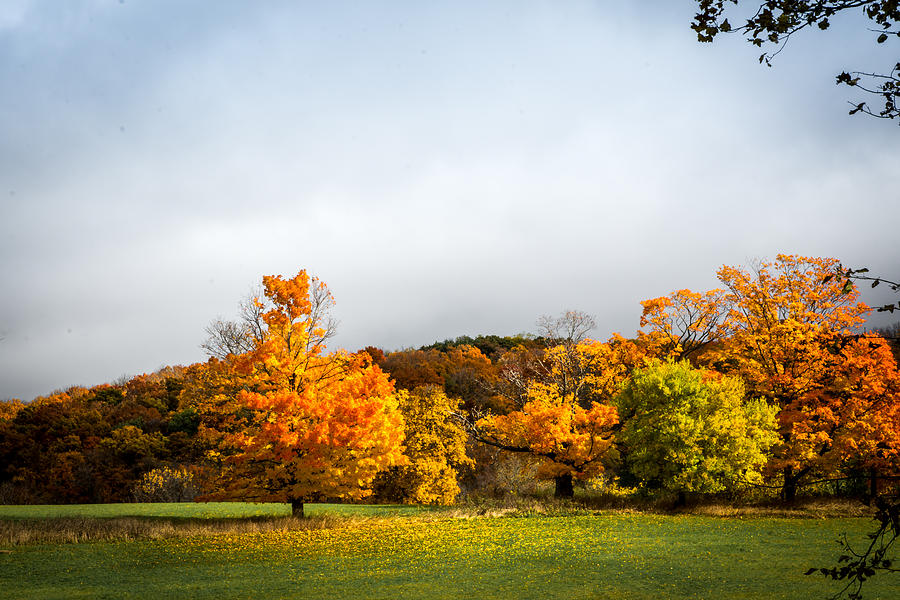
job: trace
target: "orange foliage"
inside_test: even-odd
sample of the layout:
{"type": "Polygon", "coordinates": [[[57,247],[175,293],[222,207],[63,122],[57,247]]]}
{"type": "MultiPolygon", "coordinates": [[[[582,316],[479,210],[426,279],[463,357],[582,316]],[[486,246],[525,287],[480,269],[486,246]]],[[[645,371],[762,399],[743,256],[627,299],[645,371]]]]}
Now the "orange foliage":
{"type": "Polygon", "coordinates": [[[785,406],[781,414],[782,431],[785,442],[783,450],[773,462],[773,467],[818,468],[828,470],[844,465],[874,469],[883,472],[897,473],[900,466],[900,372],[888,345],[881,337],[867,335],[849,339],[828,360],[820,386],[785,406]]]}
{"type": "Polygon", "coordinates": [[[251,352],[233,357],[233,365],[211,360],[205,369],[197,367],[195,374],[223,390],[202,408],[207,415],[221,409],[228,431],[223,434],[220,448],[224,470],[217,489],[208,498],[291,502],[296,513],[302,513],[302,502],[330,498],[360,498],[369,494],[371,483],[378,471],[403,462],[402,448],[403,426],[391,382],[367,354],[326,353],[324,342],[329,333],[325,317],[332,298],[323,284],[301,272],[292,279],[269,276],[263,278],[265,298],[255,301],[270,308],[261,315],[267,330],[251,352]]]}
{"type": "MultiPolygon", "coordinates": [[[[745,379],[750,395],[762,395],[780,407],[779,422],[782,441],[769,465],[774,469],[780,469],[784,478],[784,497],[792,498],[798,482],[807,475],[831,467],[860,445],[869,446],[873,440],[864,441],[874,430],[885,431],[874,422],[892,411],[897,399],[894,390],[898,370],[885,343],[872,338],[853,339],[853,329],[862,324],[869,307],[859,301],[856,288],[845,289],[845,283],[831,276],[839,264],[837,260],[779,255],[773,263],[760,263],[752,273],[726,265],[718,271],[719,279],[730,289],[727,327],[731,334],[716,351],[718,368],[739,373],[745,379]]],[[[900,444],[900,438],[884,440],[885,433],[879,433],[883,442],[894,448],[900,444]]]]}
{"type": "Polygon", "coordinates": [[[643,312],[640,321],[640,327],[650,327],[650,333],[639,332],[639,338],[642,345],[660,359],[688,357],[714,342],[722,338],[725,333],[724,325],[729,306],[725,298],[725,291],[719,289],[708,291],[703,294],[684,289],[673,292],[668,296],[642,301],[643,312]]]}
{"type": "Polygon", "coordinates": [[[634,367],[644,362],[644,355],[635,343],[615,335],[611,340],[605,343],[589,340],[561,344],[547,349],[533,361],[522,360],[527,353],[523,348],[513,354],[520,359],[507,362],[505,375],[522,389],[518,400],[520,407],[504,415],[491,415],[474,423],[473,430],[478,440],[509,451],[529,453],[546,459],[539,469],[539,477],[557,479],[557,495],[571,495],[571,478],[587,479],[600,473],[612,445],[612,427],[618,423],[617,411],[609,402],[634,367]]]}
{"type": "Polygon", "coordinates": [[[498,405],[498,399],[493,397],[492,391],[497,379],[497,367],[479,349],[468,344],[449,348],[446,352],[435,349],[421,350],[405,350],[389,353],[378,363],[394,381],[398,389],[413,390],[419,387],[431,385],[442,386],[448,396],[460,399],[464,409],[491,407],[498,405]]]}
{"type": "Polygon", "coordinates": [[[0,422],[12,420],[19,411],[24,407],[24,403],[17,399],[12,399],[8,400],[0,400],[0,422]]]}
{"type": "Polygon", "coordinates": [[[481,419],[476,425],[478,437],[497,447],[516,452],[527,452],[547,459],[539,468],[539,477],[550,479],[568,475],[581,480],[595,476],[603,471],[602,460],[610,449],[612,441],[611,429],[619,420],[614,406],[593,402],[588,409],[581,407],[572,395],[562,396],[553,388],[537,383],[529,391],[529,399],[521,409],[508,414],[491,416],[481,419]]]}

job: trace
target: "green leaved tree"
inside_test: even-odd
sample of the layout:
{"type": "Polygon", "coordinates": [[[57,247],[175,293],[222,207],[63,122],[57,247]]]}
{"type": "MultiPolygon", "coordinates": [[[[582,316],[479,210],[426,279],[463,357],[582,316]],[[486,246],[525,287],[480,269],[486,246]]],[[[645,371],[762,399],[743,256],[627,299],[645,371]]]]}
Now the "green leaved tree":
{"type": "Polygon", "coordinates": [[[776,408],[759,399],[746,400],[744,385],[740,379],[694,368],[686,361],[676,362],[659,362],[634,371],[615,400],[623,426],[618,438],[623,449],[624,467],[646,487],[675,491],[683,503],[685,492],[718,492],[761,479],[761,471],[767,460],[767,452],[778,440],[776,429],[776,408]]]}

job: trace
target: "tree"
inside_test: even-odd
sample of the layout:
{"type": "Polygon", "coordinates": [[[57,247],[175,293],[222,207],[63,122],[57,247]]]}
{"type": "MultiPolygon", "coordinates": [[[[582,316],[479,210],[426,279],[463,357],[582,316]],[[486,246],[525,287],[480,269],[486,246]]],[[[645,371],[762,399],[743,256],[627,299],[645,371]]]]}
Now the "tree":
{"type": "MultiPolygon", "coordinates": [[[[895,0],[769,0],[750,2],[751,6],[759,4],[757,9],[746,12],[742,18],[734,14],[737,9],[727,5],[738,5],[738,0],[697,0],[698,9],[691,26],[701,42],[712,42],[719,33],[739,32],[747,36],[747,41],[758,47],[775,48],[760,55],[759,61],[771,66],[773,58],[782,51],[789,40],[804,29],[814,28],[825,30],[829,28],[832,20],[842,13],[858,9],[877,27],[871,32],[875,44],[882,44],[895,36],[900,37],[897,25],[900,20],[900,4],[895,0]],[[743,25],[734,25],[729,21],[728,16],[744,20],[743,25]]],[[[900,116],[900,61],[885,73],[861,72],[841,72],[836,78],[836,83],[858,88],[865,93],[876,96],[884,103],[883,109],[872,108],[865,102],[854,104],[850,114],[862,113],[888,120],[900,116]]]]}
{"type": "Polygon", "coordinates": [[[430,504],[452,504],[460,492],[457,479],[460,469],[472,466],[473,462],[466,454],[467,435],[457,419],[458,401],[450,397],[439,386],[421,386],[412,391],[397,393],[399,407],[405,422],[405,454],[409,464],[392,467],[378,475],[376,483],[380,496],[396,501],[430,504]]]}
{"type": "MultiPolygon", "coordinates": [[[[526,350],[513,351],[515,360],[508,362],[505,374],[512,390],[511,398],[516,407],[506,414],[488,415],[470,424],[470,430],[478,441],[512,452],[528,453],[544,459],[538,471],[538,477],[554,480],[556,497],[570,497],[574,494],[573,479],[590,479],[604,470],[604,462],[614,457],[613,428],[618,422],[617,410],[610,402],[621,384],[636,363],[643,360],[643,355],[634,343],[617,335],[605,344],[575,335],[536,354],[526,350]]],[[[580,331],[576,328],[567,331],[580,331]]]]}
{"type": "MultiPolygon", "coordinates": [[[[858,551],[844,536],[840,541],[842,552],[837,566],[810,569],[806,571],[807,575],[819,573],[835,581],[845,581],[845,586],[832,598],[839,598],[845,595],[851,600],[858,600],[862,598],[862,589],[864,582],[878,573],[895,573],[900,572],[895,566],[890,553],[900,534],[900,500],[895,487],[893,495],[873,495],[869,500],[876,508],[875,520],[877,525],[875,530],[867,536],[869,541],[858,551]]],[[[850,293],[855,289],[852,283],[853,279],[871,281],[873,288],[882,282],[888,283],[896,293],[900,288],[900,284],[877,277],[867,277],[868,269],[845,269],[839,266],[835,274],[844,280],[843,292],[850,293]]],[[[881,421],[895,428],[900,427],[900,410],[895,406],[894,414],[881,421]]],[[[893,312],[894,305],[890,304],[878,309],[893,312]]],[[[834,277],[830,275],[825,277],[826,282],[834,277]]]]}
{"type": "Polygon", "coordinates": [[[593,316],[583,312],[574,310],[568,310],[556,317],[544,315],[538,319],[538,334],[547,340],[553,342],[561,342],[571,344],[576,344],[587,338],[588,333],[596,327],[596,322],[593,316]]]}
{"type": "Polygon", "coordinates": [[[255,299],[254,305],[267,308],[259,315],[264,328],[250,351],[227,358],[242,387],[234,399],[238,409],[232,414],[230,430],[223,435],[220,447],[223,466],[218,489],[208,498],[290,502],[293,514],[303,515],[303,502],[331,498],[361,498],[371,493],[370,486],[377,472],[402,463],[403,422],[390,380],[365,353],[326,352],[324,342],[332,335],[334,324],[327,313],[333,301],[324,284],[300,271],[295,277],[265,276],[263,280],[264,297],[255,299]]]}
{"type": "Polygon", "coordinates": [[[650,328],[650,333],[640,335],[643,344],[658,357],[686,358],[697,355],[710,345],[716,343],[726,335],[725,323],[730,307],[725,291],[720,289],[713,290],[700,294],[687,289],[682,289],[665,296],[641,302],[643,310],[639,326],[650,328]]]}
{"type": "Polygon", "coordinates": [[[743,483],[761,483],[761,470],[767,460],[767,452],[778,440],[775,425],[776,408],[760,400],[745,400],[745,387],[740,379],[694,368],[686,361],[676,362],[657,362],[632,373],[615,402],[623,425],[618,439],[626,448],[626,469],[646,486],[662,488],[679,493],[679,501],[683,503],[685,492],[716,492],[737,487],[743,483]]]}
{"type": "Polygon", "coordinates": [[[716,352],[718,370],[741,374],[751,395],[763,397],[780,408],[779,425],[782,441],[776,448],[772,465],[779,468],[783,477],[783,497],[788,500],[794,499],[799,482],[825,463],[821,460],[830,452],[836,431],[848,427],[852,413],[841,410],[840,375],[850,368],[849,355],[844,351],[854,328],[862,324],[869,307],[859,301],[856,289],[846,291],[839,281],[825,279],[839,263],[834,259],[813,258],[779,254],[773,262],[760,262],[752,271],[726,266],[718,270],[719,279],[730,292],[728,299],[731,309],[726,320],[730,335],[716,352]],[[828,412],[841,417],[836,421],[822,418],[828,412]],[[808,442],[814,438],[816,442],[814,449],[808,442]]]}
{"type": "Polygon", "coordinates": [[[474,424],[473,431],[479,441],[508,451],[528,453],[545,459],[538,472],[539,478],[555,480],[555,496],[572,498],[574,492],[573,479],[590,479],[603,471],[603,462],[612,446],[612,428],[618,421],[615,406],[592,402],[589,408],[582,407],[571,393],[563,395],[554,387],[535,383],[528,391],[527,400],[520,409],[505,415],[494,415],[483,418],[474,424]]]}

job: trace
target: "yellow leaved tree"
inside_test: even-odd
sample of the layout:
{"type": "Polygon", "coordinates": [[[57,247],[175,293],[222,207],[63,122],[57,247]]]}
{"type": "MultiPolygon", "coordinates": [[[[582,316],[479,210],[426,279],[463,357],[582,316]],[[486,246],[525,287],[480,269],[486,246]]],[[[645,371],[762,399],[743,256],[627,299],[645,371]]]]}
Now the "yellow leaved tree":
{"type": "Polygon", "coordinates": [[[474,463],[466,454],[467,435],[458,418],[459,400],[449,397],[439,386],[428,385],[418,387],[409,392],[402,391],[397,394],[400,410],[405,420],[405,456],[409,459],[409,464],[393,467],[381,473],[376,480],[376,489],[383,498],[401,502],[431,504],[452,504],[460,492],[458,476],[461,469],[472,467],[474,463]]]}

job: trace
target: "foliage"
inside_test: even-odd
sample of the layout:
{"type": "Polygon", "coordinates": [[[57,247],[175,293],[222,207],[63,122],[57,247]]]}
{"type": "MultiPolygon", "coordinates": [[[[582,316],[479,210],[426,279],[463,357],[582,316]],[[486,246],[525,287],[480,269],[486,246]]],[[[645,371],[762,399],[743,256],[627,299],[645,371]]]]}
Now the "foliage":
{"type": "Polygon", "coordinates": [[[481,410],[487,408],[496,408],[502,404],[494,393],[498,372],[497,366],[476,347],[466,344],[449,346],[445,350],[437,349],[403,350],[389,353],[377,364],[390,375],[398,389],[413,390],[419,387],[433,385],[442,386],[447,395],[460,400],[465,410],[481,410]]]}
{"type": "Polygon", "coordinates": [[[681,492],[717,492],[740,486],[744,483],[759,483],[769,448],[776,443],[775,418],[776,409],[759,400],[745,401],[744,385],[740,380],[692,368],[688,362],[661,362],[634,371],[615,401],[623,424],[619,439],[626,449],[624,453],[627,467],[643,484],[681,492]]]}
{"type": "Polygon", "coordinates": [[[572,479],[589,479],[603,471],[603,462],[612,446],[612,427],[619,421],[615,407],[604,401],[612,396],[626,373],[621,361],[621,351],[627,344],[622,340],[605,343],[585,340],[578,343],[562,344],[545,350],[536,365],[531,367],[532,377],[524,376],[521,370],[514,371],[515,382],[522,387],[518,400],[519,407],[507,414],[486,416],[471,425],[471,431],[479,441],[510,451],[528,453],[545,459],[538,472],[540,478],[555,479],[559,496],[572,496],[572,479]]]}
{"type": "MultiPolygon", "coordinates": [[[[728,15],[735,16],[728,4],[738,5],[738,0],[697,0],[699,10],[691,26],[697,33],[699,42],[711,42],[720,33],[739,32],[746,35],[749,42],[758,47],[770,45],[778,49],[760,54],[759,61],[771,66],[773,58],[782,51],[790,38],[806,28],[829,29],[832,20],[845,11],[859,9],[877,28],[871,31],[875,44],[883,44],[891,38],[900,36],[897,25],[900,20],[900,4],[894,0],[770,0],[751,2],[760,6],[746,16],[743,25],[735,25],[729,22],[728,15]]],[[[900,61],[885,74],[862,72],[842,72],[836,78],[836,83],[855,87],[876,97],[885,104],[883,109],[871,109],[866,102],[855,104],[850,114],[863,113],[881,118],[890,119],[900,116],[900,61]]]]}
{"type": "Polygon", "coordinates": [[[642,301],[643,312],[640,321],[640,327],[649,327],[650,334],[640,333],[640,341],[652,354],[660,358],[686,358],[699,353],[710,345],[719,341],[726,335],[725,320],[730,309],[724,290],[717,289],[700,294],[683,288],[663,297],[642,301]]]}
{"type": "Polygon", "coordinates": [[[449,397],[437,386],[422,386],[410,392],[397,393],[399,408],[405,423],[405,455],[408,460],[408,465],[396,466],[380,474],[376,482],[376,489],[379,496],[389,500],[423,504],[453,504],[460,490],[457,480],[459,469],[471,467],[473,462],[466,454],[467,435],[457,419],[458,401],[449,397]]]}
{"type": "Polygon", "coordinates": [[[866,413],[847,407],[847,399],[852,396],[854,406],[873,400],[878,403],[892,403],[893,396],[885,379],[895,379],[896,367],[886,352],[871,353],[867,342],[854,341],[852,330],[862,324],[869,307],[858,301],[858,292],[835,279],[826,278],[840,263],[834,259],[779,255],[774,262],[760,262],[751,273],[741,268],[723,266],[717,274],[729,292],[730,310],[726,321],[730,335],[717,350],[715,365],[719,370],[741,375],[751,395],[763,397],[780,408],[779,425],[782,442],[776,447],[771,467],[780,470],[784,481],[783,495],[792,500],[802,479],[819,469],[833,466],[835,438],[853,427],[855,418],[866,413]],[[868,398],[863,390],[868,386],[887,393],[868,398]],[[869,364],[874,357],[880,366],[869,364]]]}
{"type": "Polygon", "coordinates": [[[12,420],[21,409],[26,405],[17,399],[9,399],[7,400],[0,400],[0,422],[12,420]]]}
{"type": "MultiPolygon", "coordinates": [[[[305,501],[339,498],[359,499],[366,496],[377,471],[402,463],[403,420],[397,408],[393,385],[366,353],[349,355],[344,352],[326,353],[324,342],[331,334],[327,312],[332,300],[324,285],[302,271],[289,280],[273,275],[262,278],[265,298],[255,300],[256,305],[268,307],[260,317],[265,326],[261,337],[249,352],[228,358],[225,362],[235,367],[222,369],[226,383],[235,375],[244,386],[234,396],[226,395],[231,421],[220,442],[222,469],[217,488],[207,498],[289,502],[300,515],[305,501]]],[[[217,371],[219,363],[211,360],[210,365],[217,371]]],[[[215,413],[215,405],[206,409],[215,413]]]]}
{"type": "Polygon", "coordinates": [[[194,500],[198,493],[194,473],[186,467],[162,467],[151,470],[144,474],[135,486],[133,494],[136,502],[148,502],[152,503],[165,502],[184,502],[194,500]]]}

